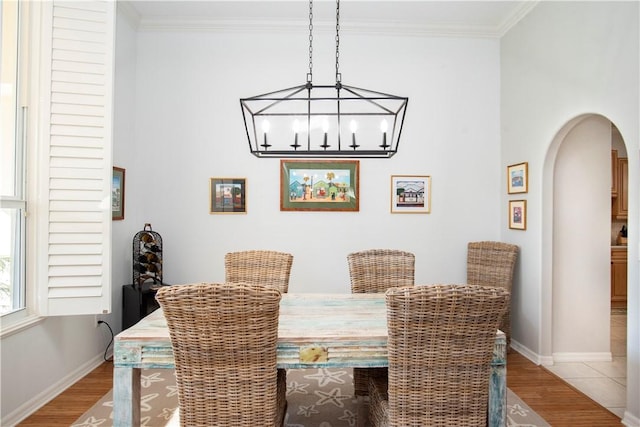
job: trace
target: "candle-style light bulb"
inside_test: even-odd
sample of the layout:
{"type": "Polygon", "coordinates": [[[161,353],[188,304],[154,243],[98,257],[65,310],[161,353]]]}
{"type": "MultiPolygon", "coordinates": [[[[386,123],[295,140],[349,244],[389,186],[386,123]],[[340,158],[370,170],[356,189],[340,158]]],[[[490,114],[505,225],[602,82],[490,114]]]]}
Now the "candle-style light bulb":
{"type": "Polygon", "coordinates": [[[355,149],[360,146],[356,144],[356,139],[355,135],[357,131],[357,123],[355,120],[351,120],[350,124],[350,128],[352,135],[352,143],[350,147],[354,149],[355,151],[355,149]]]}
{"type": "Polygon", "coordinates": [[[293,127],[294,135],[294,144],[290,146],[293,147],[296,151],[299,146],[298,142],[298,135],[300,128],[300,123],[298,119],[295,119],[292,126],[293,127]]]}
{"type": "Polygon", "coordinates": [[[328,120],[325,118],[323,118],[322,125],[322,127],[324,135],[323,140],[323,144],[320,146],[326,150],[329,146],[327,143],[328,136],[329,124],[328,120]]]}
{"type": "Polygon", "coordinates": [[[272,145],[268,144],[267,136],[270,129],[270,123],[265,118],[262,123],[262,128],[264,137],[264,141],[262,145],[265,149],[266,149],[272,145]]]}
{"type": "Polygon", "coordinates": [[[383,141],[382,145],[379,146],[384,149],[388,148],[387,141],[387,136],[388,124],[386,120],[387,119],[383,119],[380,124],[380,129],[383,134],[383,141]]]}

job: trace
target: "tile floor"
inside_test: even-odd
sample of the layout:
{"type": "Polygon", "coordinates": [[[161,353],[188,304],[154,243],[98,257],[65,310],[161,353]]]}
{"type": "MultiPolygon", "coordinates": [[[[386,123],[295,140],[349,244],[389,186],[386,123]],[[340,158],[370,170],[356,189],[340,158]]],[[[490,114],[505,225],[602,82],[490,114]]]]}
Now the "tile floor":
{"type": "Polygon", "coordinates": [[[621,418],[623,417],[626,404],[626,314],[611,314],[611,342],[612,362],[568,362],[556,363],[552,366],[545,366],[552,372],[621,418]]]}

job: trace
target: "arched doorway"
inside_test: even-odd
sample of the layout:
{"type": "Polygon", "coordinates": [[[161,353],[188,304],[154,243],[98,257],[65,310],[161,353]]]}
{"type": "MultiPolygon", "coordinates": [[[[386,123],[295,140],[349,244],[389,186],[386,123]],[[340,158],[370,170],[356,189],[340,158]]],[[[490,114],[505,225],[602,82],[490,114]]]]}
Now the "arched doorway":
{"type": "Polygon", "coordinates": [[[588,114],[573,118],[558,132],[551,145],[545,160],[543,182],[543,270],[541,336],[543,354],[552,355],[544,364],[563,362],[609,362],[612,358],[610,265],[613,228],[611,210],[611,170],[612,122],[602,115],[588,114]]]}

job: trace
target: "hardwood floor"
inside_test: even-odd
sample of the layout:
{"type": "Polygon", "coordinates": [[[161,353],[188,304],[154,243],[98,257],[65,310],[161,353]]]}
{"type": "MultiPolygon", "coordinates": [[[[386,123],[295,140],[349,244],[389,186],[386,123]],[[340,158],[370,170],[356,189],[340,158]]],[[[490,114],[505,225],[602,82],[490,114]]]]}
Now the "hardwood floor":
{"type": "MultiPolygon", "coordinates": [[[[507,384],[514,392],[553,427],[599,426],[604,427],[622,425],[619,418],[547,370],[534,364],[516,352],[508,353],[508,371],[507,384]]],[[[111,362],[106,362],[75,384],[20,424],[18,426],[42,426],[53,427],[70,425],[112,388],[113,368],[111,362]]]]}
{"type": "Polygon", "coordinates": [[[597,427],[621,426],[621,419],[543,367],[537,366],[523,356],[516,352],[508,353],[507,364],[507,386],[553,427],[573,427],[582,426],[597,427]]]}
{"type": "Polygon", "coordinates": [[[111,362],[105,362],[89,374],[77,382],[29,417],[19,424],[19,426],[41,426],[53,427],[64,426],[68,427],[74,422],[85,412],[93,406],[99,399],[111,389],[113,385],[113,366],[111,362]]]}

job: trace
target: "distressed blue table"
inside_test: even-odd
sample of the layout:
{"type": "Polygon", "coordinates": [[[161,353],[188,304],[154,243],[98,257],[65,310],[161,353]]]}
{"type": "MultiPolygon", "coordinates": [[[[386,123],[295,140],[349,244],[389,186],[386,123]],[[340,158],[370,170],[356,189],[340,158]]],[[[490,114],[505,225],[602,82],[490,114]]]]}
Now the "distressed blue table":
{"type": "MultiPolygon", "coordinates": [[[[387,348],[386,304],[383,294],[289,294],[282,294],[279,321],[277,353],[278,368],[367,367],[388,367],[387,348]]],[[[157,310],[130,328],[117,335],[114,341],[114,426],[138,426],[140,422],[140,379],[141,369],[158,368],[174,368],[174,362],[168,330],[162,310],[157,310]]],[[[506,339],[503,332],[497,331],[493,355],[489,395],[489,427],[502,427],[506,426],[506,339]]]]}

